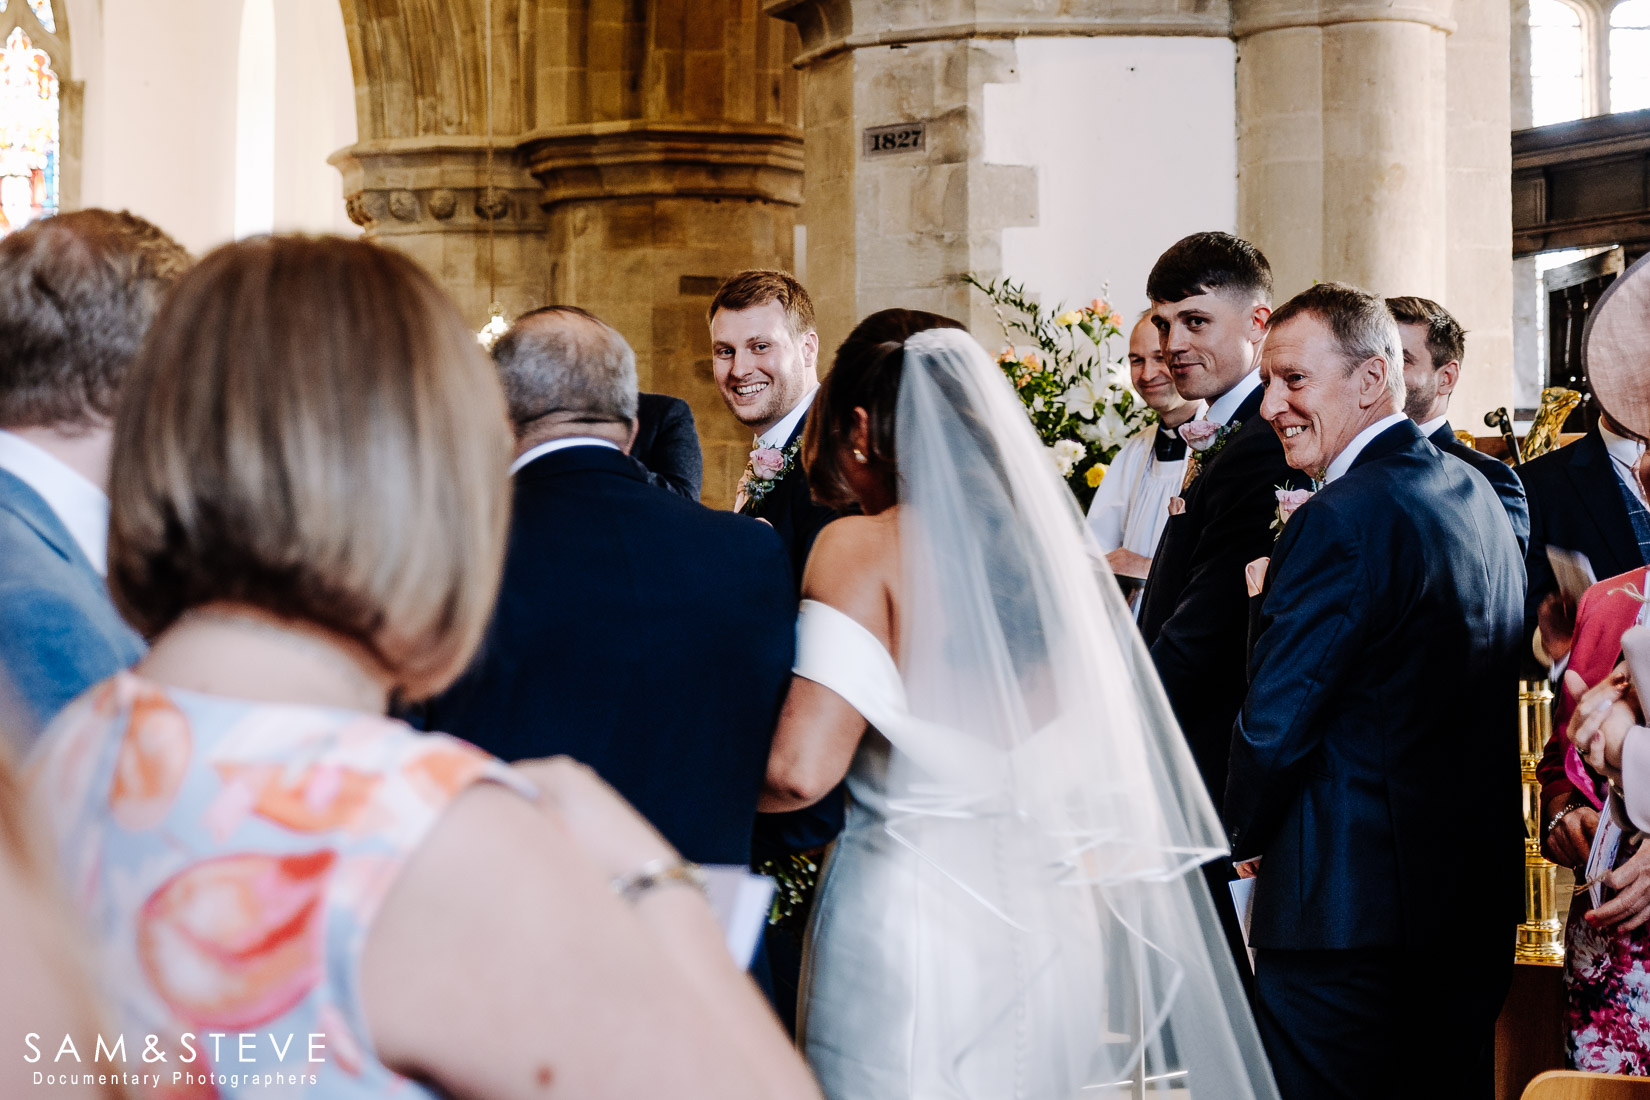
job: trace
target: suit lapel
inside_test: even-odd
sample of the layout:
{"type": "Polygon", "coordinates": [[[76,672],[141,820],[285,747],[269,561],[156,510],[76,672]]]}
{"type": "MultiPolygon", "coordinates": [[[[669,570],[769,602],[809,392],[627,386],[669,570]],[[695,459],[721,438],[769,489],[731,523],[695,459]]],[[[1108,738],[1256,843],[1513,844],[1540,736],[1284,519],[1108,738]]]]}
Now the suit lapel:
{"type": "Polygon", "coordinates": [[[1601,541],[1617,557],[1614,563],[1595,563],[1595,568],[1604,575],[1613,575],[1643,564],[1638,555],[1637,541],[1626,506],[1621,497],[1622,488],[1602,439],[1595,430],[1571,445],[1572,461],[1565,466],[1578,498],[1587,504],[1584,510],[1600,535],[1601,541]],[[1624,546],[1633,548],[1630,554],[1622,553],[1624,546]]]}
{"type": "MultiPolygon", "coordinates": [[[[764,506],[777,501],[782,486],[787,485],[791,478],[802,473],[799,451],[790,469],[786,470],[760,499],[747,501],[738,514],[754,517],[763,517],[767,511],[764,506]]],[[[811,406],[801,416],[782,447],[781,451],[787,451],[801,439],[811,410],[811,406]]]]}
{"type": "Polygon", "coordinates": [[[44,499],[29,485],[8,471],[0,469],[0,509],[11,513],[29,527],[57,553],[80,569],[96,576],[96,571],[68,530],[44,499]]]}

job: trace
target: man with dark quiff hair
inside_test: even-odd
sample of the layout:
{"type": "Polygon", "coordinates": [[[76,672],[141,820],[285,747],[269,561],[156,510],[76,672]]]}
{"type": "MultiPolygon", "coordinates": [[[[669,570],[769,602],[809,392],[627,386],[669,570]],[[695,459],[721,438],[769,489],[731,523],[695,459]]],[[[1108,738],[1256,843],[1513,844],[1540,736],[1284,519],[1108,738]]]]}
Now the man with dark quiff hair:
{"type": "Polygon", "coordinates": [[[91,209],[44,218],[0,239],[0,562],[0,672],[9,677],[30,712],[25,722],[40,727],[81,690],[136,660],[143,642],[117,615],[105,590],[109,457],[114,412],[126,374],[166,293],[191,262],[185,249],[156,226],[130,213],[91,209]]]}

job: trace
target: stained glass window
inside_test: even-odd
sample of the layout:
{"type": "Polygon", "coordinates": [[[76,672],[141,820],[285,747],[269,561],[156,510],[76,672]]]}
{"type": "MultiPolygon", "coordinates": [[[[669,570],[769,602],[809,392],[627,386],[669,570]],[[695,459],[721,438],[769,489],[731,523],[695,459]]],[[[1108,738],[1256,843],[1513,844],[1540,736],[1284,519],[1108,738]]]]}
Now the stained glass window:
{"type": "Polygon", "coordinates": [[[1577,10],[1560,0],[1531,0],[1529,7],[1531,40],[1531,77],[1534,125],[1539,126],[1582,117],[1586,112],[1586,95],[1583,66],[1585,57],[1581,18],[1577,10]]]}
{"type": "Polygon", "coordinates": [[[0,235],[40,217],[57,211],[59,197],[60,114],[58,78],[45,51],[36,48],[20,26],[13,29],[0,50],[0,235]]]}
{"type": "MultiPolygon", "coordinates": [[[[51,0],[27,0],[28,4],[43,27],[49,32],[56,33],[55,18],[51,0]]],[[[0,0],[0,13],[4,12],[8,6],[8,0],[0,0]]]]}

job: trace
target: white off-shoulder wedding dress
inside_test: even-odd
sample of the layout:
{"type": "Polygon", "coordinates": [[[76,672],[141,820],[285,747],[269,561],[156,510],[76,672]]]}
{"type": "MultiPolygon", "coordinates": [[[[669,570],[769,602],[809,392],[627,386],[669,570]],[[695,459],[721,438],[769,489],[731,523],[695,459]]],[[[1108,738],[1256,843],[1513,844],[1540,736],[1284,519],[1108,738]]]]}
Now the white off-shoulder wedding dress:
{"type": "Polygon", "coordinates": [[[869,723],[849,769],[847,824],[827,861],[805,950],[799,1039],[829,1100],[1070,1100],[1188,1093],[1197,1100],[1268,1098],[1277,1095],[1198,865],[1225,852],[1217,820],[1128,612],[1059,477],[1000,370],[966,333],[942,329],[907,340],[896,420],[901,576],[897,656],[852,617],[822,602],[803,601],[794,671],[845,698],[869,723]]]}

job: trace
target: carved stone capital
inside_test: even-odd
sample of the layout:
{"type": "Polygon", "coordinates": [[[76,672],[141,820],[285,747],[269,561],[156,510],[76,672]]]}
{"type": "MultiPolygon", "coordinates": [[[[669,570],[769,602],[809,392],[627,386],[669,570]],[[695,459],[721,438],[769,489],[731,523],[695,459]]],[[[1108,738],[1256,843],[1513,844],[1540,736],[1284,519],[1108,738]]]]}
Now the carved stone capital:
{"type": "Polygon", "coordinates": [[[546,209],[559,203],[593,198],[686,196],[761,200],[799,206],[802,196],[802,140],[799,131],[787,126],[740,123],[670,124],[639,122],[616,122],[557,128],[527,135],[517,148],[528,172],[542,184],[541,201],[546,209]]]}
{"type": "Polygon", "coordinates": [[[1233,0],[1233,37],[1242,38],[1270,31],[1300,27],[1321,27],[1360,22],[1399,22],[1418,23],[1449,33],[1455,31],[1456,23],[1452,16],[1454,0],[1233,0]]]}
{"type": "Polygon", "coordinates": [[[483,139],[443,138],[439,139],[395,139],[359,144],[335,154],[329,160],[341,171],[348,215],[372,237],[410,233],[484,231],[491,220],[496,232],[543,233],[546,223],[540,204],[539,187],[511,147],[495,148],[493,159],[493,189],[489,195],[486,144],[483,139]]]}

